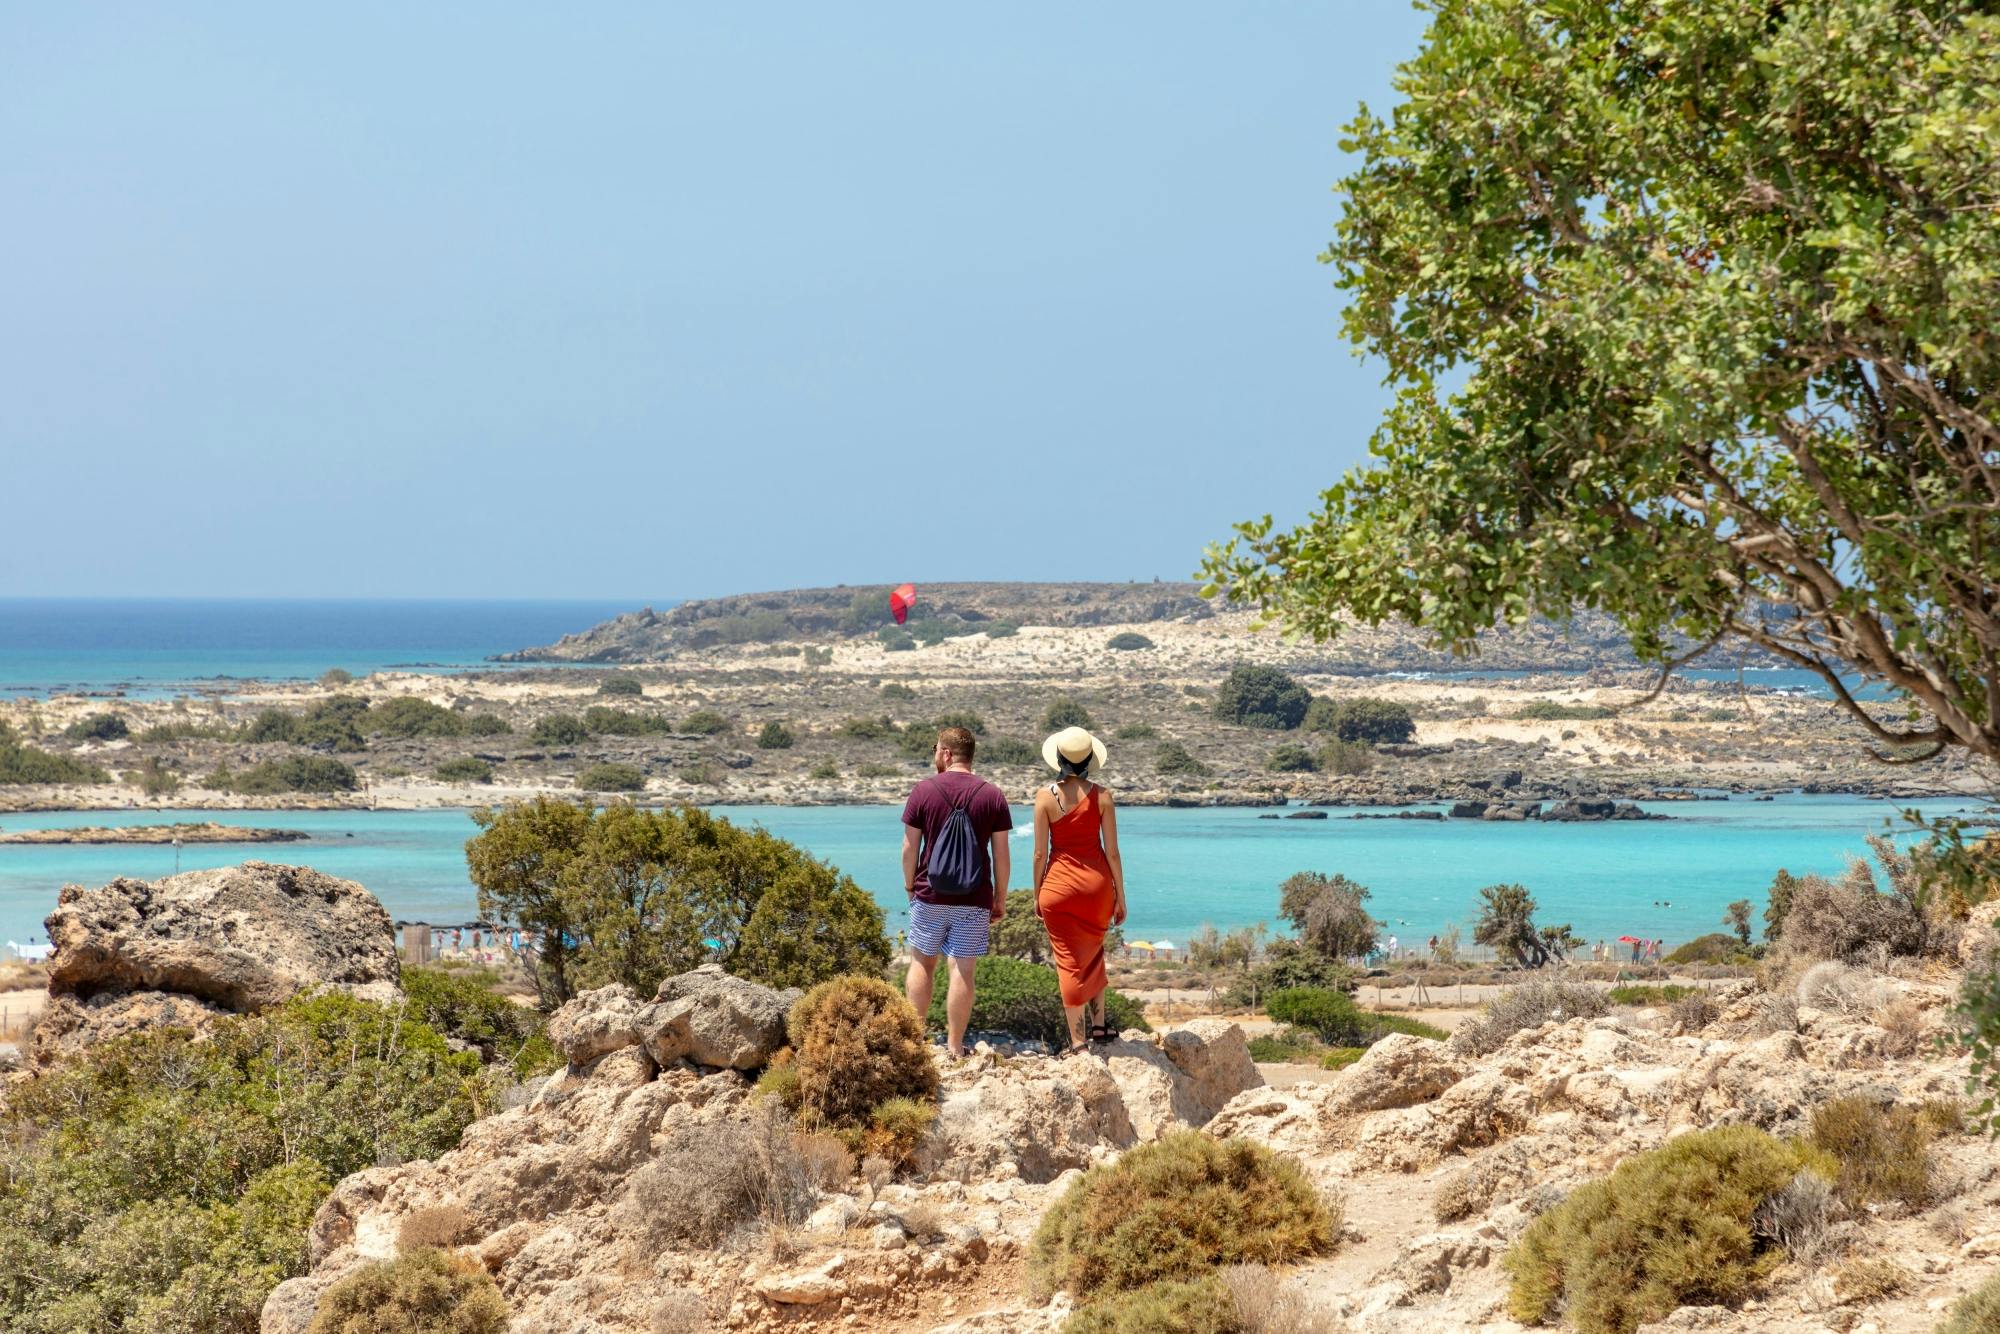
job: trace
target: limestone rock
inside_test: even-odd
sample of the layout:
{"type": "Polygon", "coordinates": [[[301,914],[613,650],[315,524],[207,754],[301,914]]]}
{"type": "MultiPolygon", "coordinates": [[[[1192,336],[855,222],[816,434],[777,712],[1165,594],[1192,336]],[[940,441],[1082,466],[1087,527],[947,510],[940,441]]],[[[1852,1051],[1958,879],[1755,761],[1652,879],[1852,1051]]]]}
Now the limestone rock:
{"type": "Polygon", "coordinates": [[[563,1052],[571,1068],[578,1069],[601,1057],[642,1043],[641,1005],[629,987],[615,984],[581,992],[556,1010],[548,1019],[547,1038],[563,1052]]]}
{"type": "Polygon", "coordinates": [[[795,989],[780,991],[725,973],[718,965],[710,965],[663,980],[658,989],[655,1004],[646,1008],[643,1018],[644,1042],[649,1055],[662,1067],[684,1058],[704,1066],[748,1070],[762,1067],[786,1041],[785,1018],[802,993],[795,989]]]}
{"type": "Polygon", "coordinates": [[[847,1286],[837,1276],[844,1265],[844,1256],[835,1255],[815,1268],[798,1273],[770,1276],[758,1281],[755,1288],[758,1294],[772,1303],[788,1305],[818,1305],[845,1295],[847,1286]]]}
{"type": "Polygon", "coordinates": [[[1211,1119],[1205,1129],[1216,1138],[1248,1138],[1288,1153],[1307,1155],[1325,1151],[1331,1144],[1334,1121],[1331,1105],[1334,1089],[1325,1084],[1300,1084],[1286,1089],[1254,1088],[1237,1095],[1211,1119]]]}
{"type": "Polygon", "coordinates": [[[104,993],[86,998],[66,994],[49,997],[33,1037],[36,1060],[47,1062],[71,1055],[89,1046],[151,1029],[178,1028],[205,1035],[216,1018],[232,1013],[226,1008],[201,999],[156,990],[127,993],[104,993]]]}
{"type": "Polygon", "coordinates": [[[1444,1042],[1403,1034],[1390,1034],[1368,1048],[1365,1054],[1346,1070],[1336,1086],[1333,1105],[1342,1110],[1361,1112],[1406,1107],[1433,1099],[1465,1077],[1465,1067],[1444,1042]]]}
{"type": "Polygon", "coordinates": [[[46,923],[52,945],[49,988],[52,994],[92,995],[104,992],[164,991],[199,998],[242,1013],[280,1004],[307,987],[333,986],[370,1000],[390,1001],[398,995],[400,977],[391,920],[379,902],[360,885],[306,868],[251,861],[237,866],[186,872],[153,882],[121,877],[100,888],[66,885],[46,923]]]}
{"type": "Polygon", "coordinates": [[[1187,1078],[1186,1099],[1198,1125],[1206,1122],[1234,1097],[1245,1090],[1263,1086],[1264,1081],[1250,1055],[1247,1038],[1239,1025],[1221,1018],[1203,1018],[1167,1030],[1160,1035],[1160,1050],[1187,1078]]]}

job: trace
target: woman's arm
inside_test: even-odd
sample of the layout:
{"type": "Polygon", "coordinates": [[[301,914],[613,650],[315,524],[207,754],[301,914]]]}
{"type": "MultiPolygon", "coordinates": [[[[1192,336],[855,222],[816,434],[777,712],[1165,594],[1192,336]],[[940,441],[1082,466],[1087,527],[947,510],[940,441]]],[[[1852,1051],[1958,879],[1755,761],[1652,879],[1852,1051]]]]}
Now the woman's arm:
{"type": "Polygon", "coordinates": [[[1115,806],[1110,792],[1100,787],[1098,793],[1101,810],[1101,825],[1103,845],[1112,876],[1116,896],[1113,921],[1121,926],[1127,918],[1125,883],[1118,841],[1115,806]]]}
{"type": "Polygon", "coordinates": [[[1050,840],[1050,817],[1048,806],[1050,799],[1046,792],[1038,792],[1035,799],[1032,874],[1032,886],[1036,896],[1036,911],[1039,916],[1039,893],[1048,868],[1050,840]]]}

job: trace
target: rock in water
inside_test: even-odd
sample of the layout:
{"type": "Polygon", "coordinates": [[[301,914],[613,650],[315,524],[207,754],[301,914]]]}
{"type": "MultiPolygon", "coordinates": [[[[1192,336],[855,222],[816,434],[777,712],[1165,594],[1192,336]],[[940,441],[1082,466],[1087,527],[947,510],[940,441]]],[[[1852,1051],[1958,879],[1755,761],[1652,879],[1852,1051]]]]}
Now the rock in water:
{"type": "Polygon", "coordinates": [[[218,1012],[252,1012],[280,1004],[303,990],[330,986],[369,1000],[390,1001],[400,995],[400,973],[390,918],[377,899],[361,886],[312,869],[252,861],[237,866],[187,872],[154,882],[121,877],[98,889],[67,885],[46,924],[51,942],[49,1010],[37,1031],[38,1057],[160,1023],[201,1027],[218,1012]]]}

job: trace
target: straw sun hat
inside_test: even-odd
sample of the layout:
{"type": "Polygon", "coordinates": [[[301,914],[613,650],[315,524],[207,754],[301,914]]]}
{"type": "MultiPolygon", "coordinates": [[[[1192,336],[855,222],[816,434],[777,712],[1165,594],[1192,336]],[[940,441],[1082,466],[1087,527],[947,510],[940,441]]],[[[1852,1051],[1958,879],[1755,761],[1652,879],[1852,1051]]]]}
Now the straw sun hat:
{"type": "Polygon", "coordinates": [[[1052,735],[1045,740],[1042,750],[1043,758],[1050,768],[1060,771],[1062,760],[1081,761],[1088,756],[1090,760],[1088,774],[1094,776],[1107,765],[1106,746],[1092,734],[1083,728],[1072,726],[1052,735]]]}

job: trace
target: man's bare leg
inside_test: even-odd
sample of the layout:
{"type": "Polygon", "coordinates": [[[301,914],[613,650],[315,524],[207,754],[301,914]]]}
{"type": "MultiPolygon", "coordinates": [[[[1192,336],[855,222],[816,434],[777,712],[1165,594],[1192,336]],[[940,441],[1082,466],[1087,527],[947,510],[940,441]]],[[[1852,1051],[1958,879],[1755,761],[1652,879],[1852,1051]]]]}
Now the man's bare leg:
{"type": "Polygon", "coordinates": [[[977,957],[963,958],[951,957],[950,962],[950,973],[947,998],[948,1050],[956,1058],[964,1055],[964,1041],[974,1003],[974,976],[977,963],[977,957]]]}
{"type": "Polygon", "coordinates": [[[927,1016],[933,996],[935,972],[939,956],[925,956],[912,951],[910,964],[906,976],[905,994],[921,1021],[927,1016]]]}

